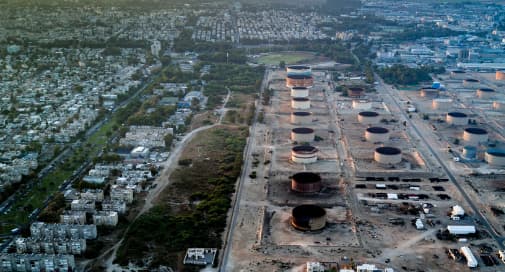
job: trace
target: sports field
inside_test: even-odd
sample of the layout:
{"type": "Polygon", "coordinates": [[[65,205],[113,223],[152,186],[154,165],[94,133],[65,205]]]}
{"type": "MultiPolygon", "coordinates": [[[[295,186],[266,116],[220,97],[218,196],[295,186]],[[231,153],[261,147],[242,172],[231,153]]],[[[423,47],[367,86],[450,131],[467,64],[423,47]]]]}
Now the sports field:
{"type": "Polygon", "coordinates": [[[314,54],[309,52],[276,52],[274,53],[268,53],[263,55],[258,58],[257,62],[262,64],[271,65],[278,65],[282,60],[287,64],[291,64],[302,63],[314,59],[314,54]]]}

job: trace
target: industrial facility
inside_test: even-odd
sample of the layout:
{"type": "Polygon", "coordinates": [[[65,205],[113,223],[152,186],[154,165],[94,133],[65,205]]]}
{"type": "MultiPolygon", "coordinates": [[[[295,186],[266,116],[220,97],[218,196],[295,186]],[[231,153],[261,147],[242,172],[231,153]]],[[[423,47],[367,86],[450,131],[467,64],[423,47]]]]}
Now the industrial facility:
{"type": "Polygon", "coordinates": [[[286,71],[288,76],[298,75],[307,76],[311,76],[312,74],[312,70],[310,66],[304,65],[291,65],[286,67],[286,71]]]}
{"type": "Polygon", "coordinates": [[[463,134],[463,138],[464,142],[468,145],[478,146],[479,144],[484,143],[488,141],[488,132],[484,129],[476,127],[468,127],[470,128],[465,128],[463,134]]]}
{"type": "Polygon", "coordinates": [[[505,79],[505,71],[503,70],[497,70],[495,74],[495,79],[499,81],[504,81],[505,79]]]}
{"type": "Polygon", "coordinates": [[[400,149],[395,147],[379,147],[375,149],[374,156],[374,160],[378,163],[386,165],[391,165],[400,163],[402,159],[402,153],[400,149]]]}
{"type": "Polygon", "coordinates": [[[309,96],[309,89],[306,87],[292,87],[291,90],[291,97],[300,98],[304,98],[309,96]]]}
{"type": "Polygon", "coordinates": [[[315,136],[315,132],[314,129],[305,127],[296,127],[298,128],[293,128],[291,131],[291,140],[294,142],[301,143],[310,142],[314,141],[315,136]]]}
{"type": "Polygon", "coordinates": [[[495,93],[496,93],[494,89],[488,88],[478,88],[476,92],[476,96],[481,99],[490,99],[494,97],[495,93]]]}
{"type": "Polygon", "coordinates": [[[371,111],[364,111],[358,113],[358,121],[363,124],[368,125],[372,125],[377,124],[380,122],[380,118],[379,113],[371,111]]]}
{"type": "Polygon", "coordinates": [[[296,111],[298,112],[293,112],[291,113],[290,122],[293,124],[308,124],[312,122],[312,113],[304,111],[296,111]]]}
{"type": "Polygon", "coordinates": [[[291,155],[291,161],[295,162],[296,163],[306,164],[313,163],[317,161],[317,155],[318,151],[316,147],[308,145],[305,145],[301,146],[296,146],[292,148],[291,155]]]}
{"type": "Polygon", "coordinates": [[[305,110],[310,109],[311,106],[310,99],[306,97],[293,97],[291,101],[291,108],[297,110],[305,110]]]}
{"type": "Polygon", "coordinates": [[[446,115],[446,121],[448,124],[458,126],[467,125],[469,119],[467,114],[460,112],[448,112],[446,115]]]}
{"type": "Polygon", "coordinates": [[[424,87],[419,90],[421,98],[422,97],[434,97],[438,96],[439,92],[439,89],[430,86],[428,87],[424,87]]]}
{"type": "Polygon", "coordinates": [[[292,209],[291,225],[296,229],[304,231],[315,231],[323,229],[326,225],[326,213],[325,209],[319,206],[315,205],[301,205],[296,207],[292,209]]]}
{"type": "Polygon", "coordinates": [[[286,87],[305,87],[309,88],[313,86],[314,82],[313,77],[309,75],[298,74],[296,75],[288,75],[286,78],[286,87]]]}
{"type": "Polygon", "coordinates": [[[450,78],[453,79],[464,79],[466,76],[466,72],[461,70],[455,70],[450,72],[450,78]]]}
{"type": "Polygon", "coordinates": [[[300,193],[316,193],[320,191],[322,187],[322,180],[320,175],[312,172],[300,172],[293,175],[291,179],[291,190],[300,193]]]}
{"type": "Polygon", "coordinates": [[[375,143],[383,143],[388,141],[390,133],[388,129],[383,127],[370,127],[366,129],[365,134],[365,139],[370,142],[375,143]]]}
{"type": "MultiPolygon", "coordinates": [[[[464,171],[453,175],[475,188],[481,187],[472,181],[476,179],[493,189],[479,190],[480,195],[499,187],[489,173],[502,173],[505,167],[505,145],[499,127],[494,127],[493,120],[499,125],[505,125],[503,107],[505,99],[499,87],[489,84],[490,76],[458,70],[444,74],[430,87],[400,90],[381,82],[369,84],[354,78],[352,82],[341,74],[305,67],[297,69],[273,72],[269,86],[274,91],[270,104],[261,109],[266,115],[256,136],[253,169],[258,175],[245,184],[254,193],[247,203],[258,202],[257,208],[247,204],[246,216],[240,219],[244,228],[250,227],[249,243],[272,256],[288,256],[296,262],[306,261],[306,248],[317,253],[318,258],[310,261],[323,263],[333,258],[331,252],[340,252],[369,261],[377,256],[382,263],[390,258],[397,266],[404,259],[392,256],[386,248],[401,248],[404,243],[411,243],[414,231],[426,238],[403,250],[411,263],[420,262],[418,256],[430,261],[429,269],[439,271],[443,257],[436,261],[432,255],[443,256],[447,243],[473,241],[489,243],[492,237],[479,237],[485,227],[474,219],[482,220],[465,200],[448,172],[463,165],[464,171]],[[495,90],[492,96],[475,92],[487,88],[495,90]],[[487,173],[468,177],[460,173],[487,173]],[[312,81],[310,86],[304,86],[302,78],[312,81]],[[416,246],[427,240],[426,247],[416,246]],[[449,164],[443,168],[440,162],[449,164]],[[373,88],[377,91],[364,91],[373,88]],[[481,117],[486,112],[489,116],[481,117]],[[366,253],[365,248],[373,253],[366,253]]],[[[459,246],[453,249],[460,260],[467,260],[469,266],[474,264],[473,260],[459,246]]],[[[446,269],[453,271],[466,264],[453,262],[446,269]]],[[[481,206],[490,214],[489,207],[481,206]]]]}
{"type": "Polygon", "coordinates": [[[463,80],[463,86],[467,88],[475,88],[479,87],[479,85],[480,81],[476,79],[472,78],[468,78],[463,80]]]}
{"type": "Polygon", "coordinates": [[[485,160],[490,166],[494,167],[501,168],[505,167],[505,150],[499,149],[488,149],[485,153],[485,160]]]}

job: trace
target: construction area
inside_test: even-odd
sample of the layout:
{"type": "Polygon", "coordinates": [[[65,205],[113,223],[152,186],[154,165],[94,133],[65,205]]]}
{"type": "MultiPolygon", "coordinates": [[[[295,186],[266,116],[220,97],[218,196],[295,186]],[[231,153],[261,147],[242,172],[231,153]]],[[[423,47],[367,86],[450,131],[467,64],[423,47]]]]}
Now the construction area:
{"type": "Polygon", "coordinates": [[[224,271],[310,271],[315,266],[358,269],[348,265],[349,258],[356,264],[370,264],[380,271],[468,271],[478,265],[480,271],[499,271],[505,269],[497,253],[503,246],[503,193],[505,188],[496,182],[504,172],[503,160],[503,112],[490,112],[485,107],[476,113],[475,104],[490,107],[489,102],[477,101],[487,99],[489,90],[473,91],[475,102],[469,97],[459,96],[447,72],[447,91],[441,94],[439,88],[423,88],[417,91],[400,91],[380,81],[370,90],[363,81],[351,86],[344,86],[346,93],[334,91],[342,82],[336,81],[333,73],[314,65],[293,65],[283,69],[267,70],[265,88],[257,108],[259,119],[253,124],[246,154],[245,176],[237,193],[236,224],[230,229],[229,258],[225,253],[224,271]],[[473,103],[474,107],[466,107],[466,102],[473,103]],[[493,171],[494,178],[490,178],[489,171],[493,171]],[[486,203],[497,203],[495,207],[486,203]]]}

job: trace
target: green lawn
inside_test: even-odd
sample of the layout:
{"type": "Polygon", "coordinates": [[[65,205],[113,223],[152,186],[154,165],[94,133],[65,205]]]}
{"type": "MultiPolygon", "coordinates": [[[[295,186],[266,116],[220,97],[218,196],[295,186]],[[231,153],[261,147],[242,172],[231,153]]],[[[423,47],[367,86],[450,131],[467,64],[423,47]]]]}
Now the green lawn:
{"type": "Polygon", "coordinates": [[[305,52],[280,52],[276,53],[270,53],[259,57],[257,61],[262,64],[271,65],[278,65],[281,61],[285,61],[286,64],[294,64],[303,62],[313,58],[314,54],[313,53],[305,52]]]}

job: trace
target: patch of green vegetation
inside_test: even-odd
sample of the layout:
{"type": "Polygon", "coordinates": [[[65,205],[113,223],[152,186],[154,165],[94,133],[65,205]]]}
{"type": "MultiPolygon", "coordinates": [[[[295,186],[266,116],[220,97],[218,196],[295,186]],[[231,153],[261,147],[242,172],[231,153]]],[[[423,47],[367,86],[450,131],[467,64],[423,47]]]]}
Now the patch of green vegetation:
{"type": "Polygon", "coordinates": [[[204,90],[204,95],[208,97],[207,108],[212,109],[222,104],[222,101],[227,92],[226,86],[231,90],[229,91],[245,94],[251,94],[259,92],[259,90],[264,72],[264,67],[252,67],[247,65],[231,64],[214,64],[209,74],[205,75],[202,79],[208,82],[204,90]]]}
{"type": "Polygon", "coordinates": [[[378,70],[378,74],[383,78],[386,83],[390,84],[413,85],[417,84],[424,81],[431,81],[430,73],[434,73],[437,74],[445,72],[445,69],[443,67],[439,68],[430,66],[423,66],[419,68],[410,68],[404,65],[397,64],[390,67],[384,68],[378,70]]]}
{"type": "Polygon", "coordinates": [[[304,61],[306,61],[314,57],[314,53],[304,52],[278,52],[274,53],[266,54],[258,58],[258,63],[270,65],[278,65],[282,62],[283,62],[288,65],[293,64],[300,63],[304,61]]]}
{"type": "Polygon", "coordinates": [[[200,151],[208,155],[193,158],[191,164],[182,164],[170,178],[172,182],[163,192],[164,198],[148,212],[137,219],[132,225],[118,251],[115,262],[126,266],[128,262],[139,263],[147,256],[153,257],[150,268],[165,265],[178,268],[180,264],[175,257],[180,256],[189,247],[220,247],[222,243],[222,233],[226,226],[226,218],[228,210],[231,206],[231,196],[235,189],[235,183],[240,173],[242,165],[242,155],[247,135],[247,127],[240,127],[221,126],[199,134],[189,145],[198,145],[200,151]],[[186,202],[191,201],[189,205],[172,205],[174,201],[186,202]]]}

